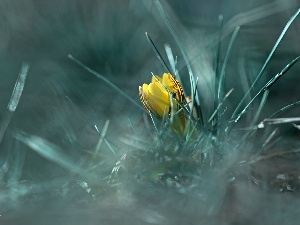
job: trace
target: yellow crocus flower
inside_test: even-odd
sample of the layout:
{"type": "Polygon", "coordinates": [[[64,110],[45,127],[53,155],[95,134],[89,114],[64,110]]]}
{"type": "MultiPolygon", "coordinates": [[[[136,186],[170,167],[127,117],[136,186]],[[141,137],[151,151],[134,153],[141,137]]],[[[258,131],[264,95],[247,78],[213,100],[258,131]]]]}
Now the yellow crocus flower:
{"type": "Polygon", "coordinates": [[[186,122],[186,118],[183,112],[178,112],[181,108],[184,103],[184,95],[183,90],[179,82],[169,73],[164,73],[162,77],[157,75],[153,76],[150,84],[143,84],[141,88],[139,85],[139,91],[140,99],[144,107],[149,113],[153,114],[160,119],[166,118],[170,118],[172,128],[176,133],[181,134],[184,132],[186,122]]]}
{"type": "Polygon", "coordinates": [[[172,105],[175,110],[177,110],[180,108],[179,104],[172,98],[176,98],[179,103],[183,103],[184,96],[182,87],[178,81],[169,73],[164,73],[162,77],[155,75],[155,77],[153,76],[150,84],[143,84],[143,87],[139,86],[139,93],[141,101],[145,109],[151,113],[161,118],[165,115],[169,115],[171,112],[171,99],[172,101],[172,105]]]}

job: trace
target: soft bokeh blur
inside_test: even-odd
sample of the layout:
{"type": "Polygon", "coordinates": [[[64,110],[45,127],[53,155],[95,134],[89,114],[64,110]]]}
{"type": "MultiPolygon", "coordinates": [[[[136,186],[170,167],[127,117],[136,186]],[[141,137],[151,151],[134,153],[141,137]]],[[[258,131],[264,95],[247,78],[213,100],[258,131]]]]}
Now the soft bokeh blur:
{"type": "MultiPolygon", "coordinates": [[[[57,185],[52,184],[57,193],[61,191],[58,186],[66,185],[67,170],[54,161],[40,155],[16,139],[16,133],[21,132],[38,136],[58,146],[71,161],[80,164],[82,156],[86,156],[97,144],[99,137],[93,126],[97,126],[100,131],[108,124],[105,136],[114,149],[121,150],[115,156],[106,144],[102,149],[105,160],[104,170],[108,175],[117,161],[126,151],[125,143],[130,142],[130,137],[136,135],[131,126],[141,126],[142,110],[105,82],[82,68],[69,58],[69,54],[114,83],[139,104],[138,86],[151,80],[151,72],[160,75],[165,71],[145,38],[146,31],[167,62],[164,44],[170,44],[174,55],[178,57],[178,68],[187,89],[189,84],[186,64],[178,46],[153,0],[24,0],[1,0],[0,7],[0,126],[6,118],[7,107],[23,63],[30,65],[24,89],[18,106],[10,121],[0,145],[0,203],[0,224],[296,224],[299,220],[299,194],[266,193],[242,180],[228,189],[226,177],[213,176],[202,190],[185,194],[171,193],[163,188],[156,189],[134,186],[128,191],[124,186],[124,192],[95,201],[90,196],[78,204],[62,199],[52,198],[27,206],[30,196],[14,193],[8,184],[14,185],[18,182],[29,183],[44,183],[52,187],[47,181],[56,179],[57,185]],[[202,193],[207,194],[204,201],[202,193]]],[[[213,98],[215,62],[220,28],[218,21],[219,15],[223,15],[223,21],[220,50],[221,66],[232,34],[236,27],[241,26],[227,65],[225,90],[235,89],[228,101],[227,111],[231,113],[259,72],[285,25],[300,6],[300,0],[252,0],[246,1],[232,0],[228,1],[210,0],[161,0],[163,9],[180,40],[198,80],[204,117],[207,121],[213,111],[213,98]]],[[[258,84],[259,88],[300,54],[299,36],[300,32],[300,18],[297,18],[288,30],[258,84]]],[[[280,108],[299,100],[300,65],[296,64],[272,89],[261,119],[280,108]]],[[[87,193],[78,188],[70,199],[76,199],[87,193]]],[[[299,116],[299,108],[285,116],[299,116]]],[[[278,164],[291,165],[285,161],[279,161],[278,164]]],[[[46,187],[34,189],[37,193],[46,187]]],[[[299,133],[293,132],[299,141],[299,133]]]]}

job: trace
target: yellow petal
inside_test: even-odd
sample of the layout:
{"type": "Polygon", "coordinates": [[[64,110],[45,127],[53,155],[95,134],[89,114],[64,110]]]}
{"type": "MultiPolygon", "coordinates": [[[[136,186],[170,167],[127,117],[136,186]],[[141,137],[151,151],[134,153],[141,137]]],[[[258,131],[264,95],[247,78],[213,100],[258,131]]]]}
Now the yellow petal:
{"type": "Polygon", "coordinates": [[[167,91],[163,88],[161,84],[157,82],[158,83],[151,83],[148,88],[148,92],[149,104],[153,107],[153,111],[156,112],[161,118],[166,113],[168,113],[170,105],[169,96],[167,91]]]}
{"type": "Polygon", "coordinates": [[[169,105],[169,95],[168,93],[160,83],[151,83],[148,88],[148,94],[151,94],[156,100],[160,100],[162,104],[166,104],[169,105]]]}
{"type": "Polygon", "coordinates": [[[162,78],[159,76],[158,75],[155,75],[155,77],[153,75],[151,80],[151,83],[159,82],[157,80],[159,80],[162,83],[162,78]],[[157,77],[155,78],[155,77],[157,77]],[[158,78],[156,79],[156,78],[158,78]]]}
{"type": "Polygon", "coordinates": [[[159,102],[155,100],[154,100],[151,98],[149,98],[148,103],[151,109],[151,112],[155,114],[157,116],[161,118],[163,118],[166,113],[167,115],[169,110],[167,106],[163,104],[159,104],[159,102]]]}
{"type": "Polygon", "coordinates": [[[163,75],[162,82],[165,87],[173,94],[175,94],[175,96],[178,101],[182,103],[184,99],[184,95],[183,90],[179,82],[169,73],[164,73],[163,75]]]}
{"type": "Polygon", "coordinates": [[[148,93],[149,85],[144,83],[142,87],[143,93],[144,91],[147,96],[148,93]]]}
{"type": "Polygon", "coordinates": [[[141,102],[146,110],[151,111],[152,111],[152,110],[148,102],[149,102],[149,99],[147,94],[148,90],[148,85],[146,84],[144,84],[143,87],[139,86],[139,94],[141,102]]]}
{"type": "Polygon", "coordinates": [[[170,85],[170,80],[169,76],[173,76],[169,73],[164,73],[162,77],[162,81],[163,85],[164,85],[168,88],[170,86],[169,83],[170,85]]]}

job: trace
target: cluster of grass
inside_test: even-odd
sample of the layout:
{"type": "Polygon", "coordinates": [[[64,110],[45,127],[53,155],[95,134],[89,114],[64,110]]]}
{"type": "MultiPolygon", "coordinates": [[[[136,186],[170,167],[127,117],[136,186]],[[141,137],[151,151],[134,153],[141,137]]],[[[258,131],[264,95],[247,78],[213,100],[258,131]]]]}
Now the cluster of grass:
{"type": "MultiPolygon", "coordinates": [[[[189,76],[190,88],[184,88],[185,96],[191,95],[191,102],[185,102],[185,105],[192,104],[198,115],[194,118],[189,107],[182,106],[189,119],[189,124],[194,129],[187,129],[183,137],[177,136],[167,124],[172,123],[172,118],[166,118],[162,121],[150,114],[148,121],[144,121],[145,125],[138,133],[147,140],[147,135],[151,137],[151,144],[139,148],[122,157],[113,171],[114,178],[118,175],[119,170],[123,170],[133,179],[153,182],[182,190],[192,186],[193,181],[202,179],[213,171],[223,175],[231,181],[242,174],[248,179],[257,184],[255,176],[248,172],[258,164],[266,160],[280,156],[297,154],[300,150],[298,145],[288,150],[283,149],[278,152],[267,151],[265,150],[275,148],[279,136],[278,125],[286,124],[291,125],[296,129],[300,118],[296,117],[285,118],[284,113],[288,110],[298,109],[299,101],[290,104],[273,112],[267,118],[259,116],[268,102],[268,95],[274,84],[287,73],[298,61],[300,56],[293,59],[280,71],[261,87],[258,84],[279,45],[288,29],[299,14],[299,10],[292,16],[285,26],[259,72],[247,91],[229,116],[226,112],[227,99],[234,90],[225,91],[226,68],[229,60],[232,47],[239,31],[239,26],[234,30],[225,55],[224,59],[220,59],[217,45],[215,64],[215,70],[214,109],[208,120],[204,121],[207,115],[202,116],[203,108],[207,107],[200,103],[200,96],[206,94],[197,89],[197,80],[182,44],[166,15],[160,3],[155,1],[163,21],[175,40],[185,62],[189,76]],[[254,101],[258,104],[253,108],[254,101]],[[224,61],[220,67],[220,61],[224,61]],[[244,175],[242,171],[248,171],[244,175]],[[243,120],[244,116],[248,118],[243,120]]],[[[146,38],[165,71],[174,74],[179,81],[186,79],[177,69],[177,62],[169,45],[165,45],[166,54],[169,60],[168,64],[147,33],[146,38]]],[[[297,175],[292,178],[285,174],[281,178],[273,177],[266,181],[261,181],[260,184],[266,182],[269,189],[273,189],[281,191],[295,191],[299,184],[297,175]]],[[[220,18],[220,30],[222,30],[222,16],[220,18]]],[[[220,38],[218,44],[222,44],[220,38]]],[[[219,38],[223,36],[221,32],[219,38]]]]}

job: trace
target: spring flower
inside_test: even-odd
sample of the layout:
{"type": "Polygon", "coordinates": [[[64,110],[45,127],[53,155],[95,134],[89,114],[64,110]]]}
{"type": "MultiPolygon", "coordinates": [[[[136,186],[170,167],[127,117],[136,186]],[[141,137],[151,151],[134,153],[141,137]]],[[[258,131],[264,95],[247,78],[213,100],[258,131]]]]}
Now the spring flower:
{"type": "Polygon", "coordinates": [[[161,120],[165,118],[169,119],[168,122],[170,128],[178,134],[183,134],[185,129],[186,121],[186,116],[181,108],[184,104],[184,95],[183,90],[179,82],[169,73],[164,73],[162,77],[156,75],[152,77],[151,83],[139,87],[139,91],[140,99],[145,109],[150,113],[154,115],[161,120]]]}
{"type": "Polygon", "coordinates": [[[139,86],[139,93],[141,101],[145,109],[159,118],[163,118],[165,114],[167,115],[171,114],[172,106],[176,111],[181,108],[177,102],[182,103],[184,98],[183,90],[179,82],[169,73],[164,73],[162,77],[156,75],[152,77],[152,80],[150,84],[143,84],[143,87],[139,86]],[[174,99],[176,97],[177,101],[174,99]]]}

